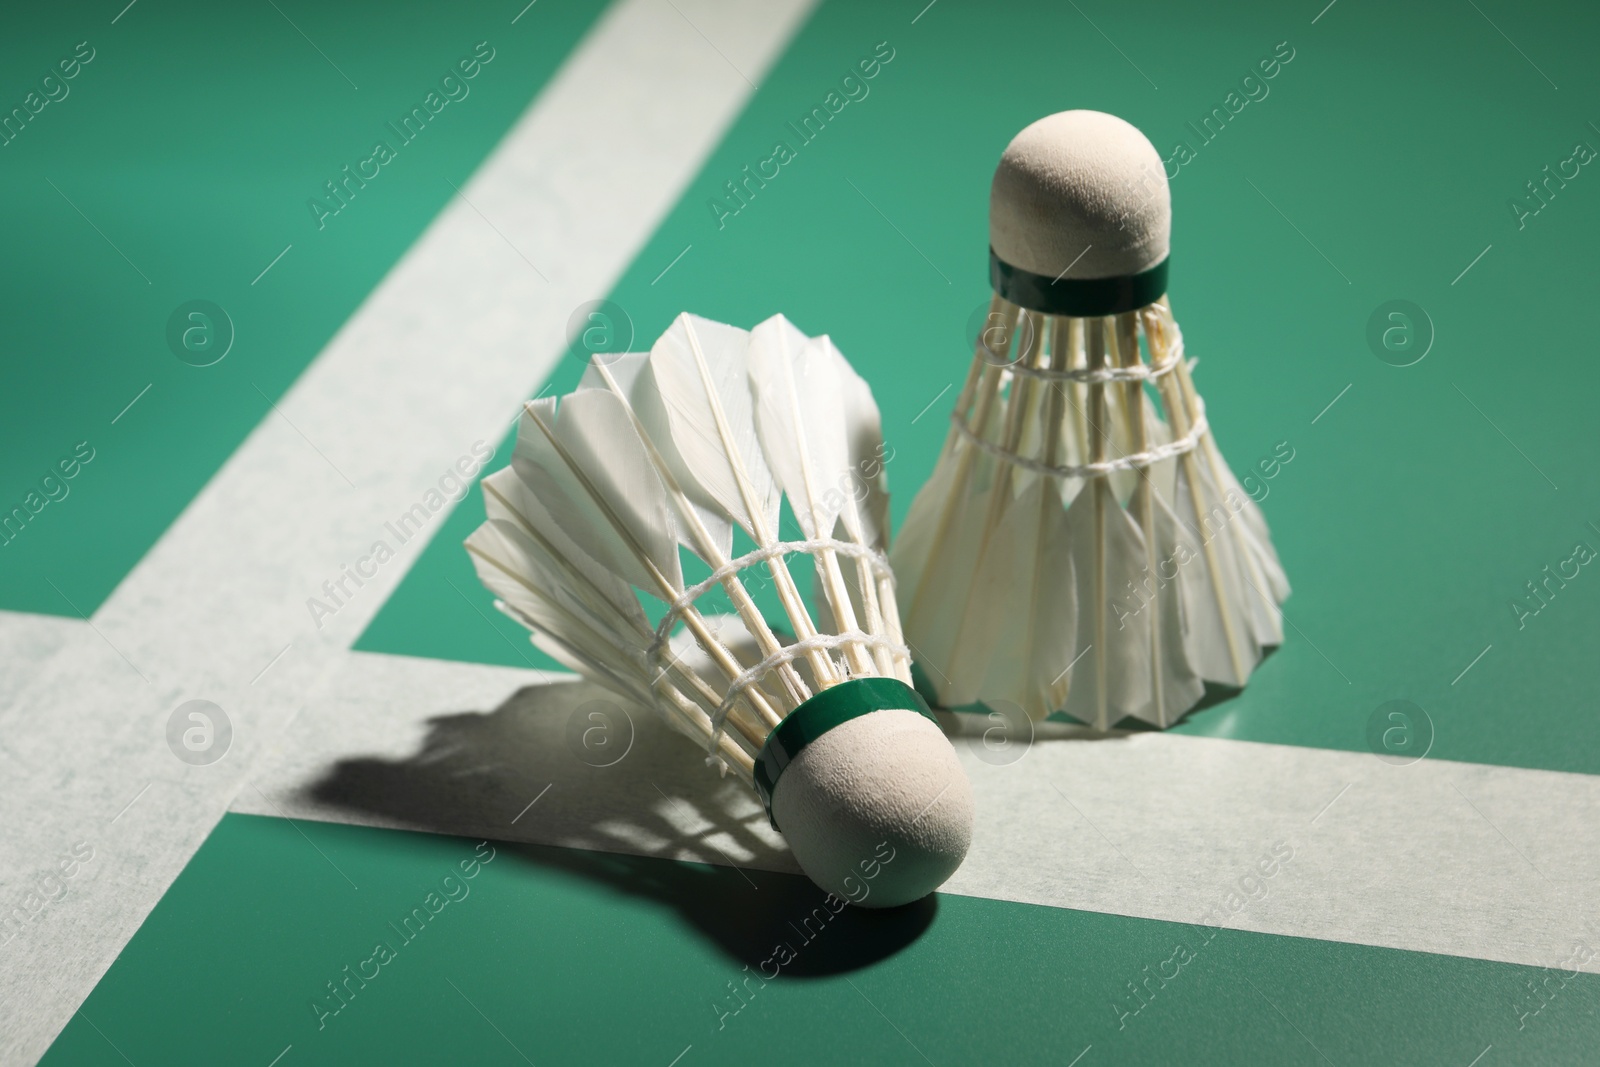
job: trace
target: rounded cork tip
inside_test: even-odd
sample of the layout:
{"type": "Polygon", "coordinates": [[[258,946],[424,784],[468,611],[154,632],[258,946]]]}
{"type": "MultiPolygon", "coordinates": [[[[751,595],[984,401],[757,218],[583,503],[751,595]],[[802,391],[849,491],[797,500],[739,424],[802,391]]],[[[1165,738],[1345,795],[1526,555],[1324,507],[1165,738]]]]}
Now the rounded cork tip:
{"type": "Polygon", "coordinates": [[[940,729],[926,717],[911,710],[883,709],[845,722],[808,744],[785,769],[772,794],[772,814],[802,869],[825,891],[863,907],[886,909],[921,899],[947,880],[962,863],[970,844],[974,818],[973,791],[954,750],[940,729]]]}
{"type": "Polygon", "coordinates": [[[1137,275],[1163,262],[1169,254],[1171,221],[1170,190],[1160,154],[1137,128],[1116,116],[1089,110],[1073,110],[1050,115],[1027,126],[1006,147],[992,181],[990,208],[990,242],[995,255],[1009,265],[1047,278],[1096,279],[1137,275]]]}

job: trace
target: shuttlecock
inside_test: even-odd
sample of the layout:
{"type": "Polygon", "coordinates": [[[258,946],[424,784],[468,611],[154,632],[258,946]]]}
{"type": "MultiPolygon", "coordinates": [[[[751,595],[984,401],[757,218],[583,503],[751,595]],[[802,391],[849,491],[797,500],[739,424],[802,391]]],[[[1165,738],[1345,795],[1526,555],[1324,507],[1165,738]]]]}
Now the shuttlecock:
{"type": "Polygon", "coordinates": [[[971,839],[972,791],[951,746],[913,688],[885,551],[888,521],[880,419],[871,391],[827,338],[810,339],[779,315],[748,331],[687,315],[680,315],[648,353],[594,357],[576,393],[526,403],[511,466],[483,480],[488,520],[466,542],[481,579],[552,657],[626,697],[650,705],[755,789],[803,869],[822,889],[868,906],[891,906],[924,897],[959,867],[971,839]],[[771,583],[790,631],[784,638],[764,620],[746,584],[771,583]],[[812,557],[817,619],[808,611],[787,561],[797,553],[812,557]],[[725,593],[736,615],[708,616],[696,604],[716,588],[725,593]],[[803,537],[795,542],[779,538],[780,504],[785,495],[803,537]],[[680,549],[699,560],[704,580],[688,580],[680,549]],[[735,529],[749,537],[754,549],[733,557],[735,529]]]}
{"type": "Polygon", "coordinates": [[[900,580],[906,636],[941,704],[1013,703],[1039,719],[1058,709],[1103,731],[1127,715],[1166,728],[1201,698],[1205,681],[1242,687],[1268,646],[1282,643],[1280,604],[1290,591],[1261,514],[1226,466],[1212,437],[1165,294],[1171,221],[1169,188],[1160,155],[1136,128],[1115,116],[1078,109],[1049,116],[1028,126],[1007,146],[993,178],[990,207],[992,301],[940,460],[913,504],[891,558],[900,580]]]}

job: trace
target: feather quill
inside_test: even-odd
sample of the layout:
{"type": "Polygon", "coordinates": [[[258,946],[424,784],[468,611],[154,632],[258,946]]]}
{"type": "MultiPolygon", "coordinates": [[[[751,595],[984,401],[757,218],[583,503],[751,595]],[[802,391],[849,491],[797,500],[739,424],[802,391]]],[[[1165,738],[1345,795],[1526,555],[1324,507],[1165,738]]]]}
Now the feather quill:
{"type": "Polygon", "coordinates": [[[655,394],[659,397],[681,469],[674,471],[685,491],[704,507],[718,509],[760,543],[777,530],[779,492],[760,448],[748,379],[748,332],[683,313],[652,348],[649,363],[655,394]]]}

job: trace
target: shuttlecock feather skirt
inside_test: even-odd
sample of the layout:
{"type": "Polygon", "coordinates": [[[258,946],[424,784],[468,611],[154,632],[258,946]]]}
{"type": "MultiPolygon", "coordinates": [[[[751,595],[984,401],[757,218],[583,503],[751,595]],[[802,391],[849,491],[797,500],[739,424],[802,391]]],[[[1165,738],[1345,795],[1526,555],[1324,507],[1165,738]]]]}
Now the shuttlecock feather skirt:
{"type": "Polygon", "coordinates": [[[633,701],[656,708],[724,770],[734,768],[749,785],[766,740],[791,712],[824,691],[861,677],[912,681],[886,549],[888,518],[879,414],[870,391],[827,338],[808,338],[780,315],[748,331],[683,314],[647,353],[595,357],[575,393],[525,404],[511,465],[482,480],[488,520],[467,540],[467,550],[501,610],[531,630],[533,643],[556,660],[633,701]],[[796,555],[810,557],[816,614],[803,599],[789,565],[796,555]],[[784,622],[771,626],[756,605],[756,586],[775,592],[784,622]],[[780,504],[787,497],[799,538],[779,538],[780,504]],[[733,611],[705,611],[703,600],[716,593],[733,611]],[[697,582],[687,577],[686,563],[707,576],[697,582]],[[734,554],[735,532],[751,549],[734,554]]]}
{"type": "Polygon", "coordinates": [[[1205,682],[1242,687],[1267,647],[1282,643],[1280,604],[1290,591],[1263,517],[1223,461],[1210,430],[1166,299],[1131,312],[1102,317],[1044,316],[995,296],[936,471],[915,499],[891,557],[900,584],[906,638],[940,704],[1013,703],[1038,720],[1058,710],[1102,730],[1127,717],[1168,727],[1201,698],[1205,682]]]}

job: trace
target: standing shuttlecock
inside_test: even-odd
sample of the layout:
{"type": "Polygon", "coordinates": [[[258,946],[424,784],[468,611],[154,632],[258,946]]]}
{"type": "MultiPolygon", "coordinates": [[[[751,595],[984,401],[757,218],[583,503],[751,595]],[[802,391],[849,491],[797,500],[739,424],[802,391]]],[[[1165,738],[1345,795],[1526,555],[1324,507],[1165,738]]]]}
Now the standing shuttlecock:
{"type": "Polygon", "coordinates": [[[466,542],[481,579],[547,654],[622,695],[650,705],[753,787],[807,875],[828,892],[874,907],[921,899],[959,867],[970,841],[974,799],[954,751],[913,688],[885,551],[888,519],[879,413],[869,389],[826,337],[810,339],[779,315],[748,331],[683,314],[647,353],[595,357],[574,394],[526,403],[511,466],[483,480],[488,520],[466,542]],[[744,579],[772,583],[790,631],[783,638],[761,617],[744,579]],[[819,618],[808,612],[787,560],[800,552],[811,557],[819,618]],[[719,588],[737,614],[704,615],[696,603],[719,588]],[[786,496],[803,538],[779,540],[780,503],[786,496]],[[687,579],[681,549],[696,558],[704,580],[687,579]],[[736,529],[755,547],[734,557],[736,529]],[[858,888],[869,870],[874,879],[864,901],[858,888]]]}
{"type": "Polygon", "coordinates": [[[1027,126],[1006,148],[993,179],[990,204],[992,302],[940,461],[913,504],[893,553],[910,644],[941,704],[1010,702],[1039,719],[1058,709],[1103,731],[1127,715],[1164,728],[1201,698],[1205,681],[1242,687],[1267,647],[1282,642],[1280,604],[1290,591],[1260,512],[1232,475],[1215,445],[1166,296],[1170,233],[1170,195],[1161,158],[1137,128],[1108,114],[1081,110],[1052,115],[1027,126]]]}

